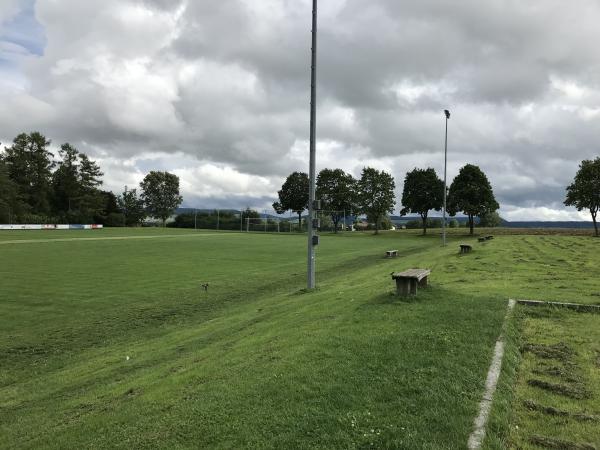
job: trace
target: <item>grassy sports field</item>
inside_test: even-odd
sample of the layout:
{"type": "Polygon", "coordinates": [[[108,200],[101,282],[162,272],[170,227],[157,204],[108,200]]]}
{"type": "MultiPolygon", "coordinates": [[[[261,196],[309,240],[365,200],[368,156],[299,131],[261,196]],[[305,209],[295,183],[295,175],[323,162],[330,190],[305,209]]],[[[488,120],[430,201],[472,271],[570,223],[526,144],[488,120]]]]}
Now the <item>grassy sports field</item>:
{"type": "MultiPolygon", "coordinates": [[[[586,236],[505,235],[482,244],[464,236],[452,235],[445,249],[435,234],[425,237],[406,232],[373,234],[351,233],[323,236],[317,255],[318,290],[305,293],[305,235],[224,233],[150,229],[134,230],[109,229],[90,231],[7,232],[0,234],[0,435],[2,448],[374,448],[445,449],[464,448],[477,412],[496,339],[501,331],[509,297],[600,304],[600,241],[586,236]],[[430,286],[409,302],[395,297],[390,272],[413,267],[431,268],[430,286]],[[457,249],[460,242],[472,242],[474,252],[459,257],[457,249]],[[400,257],[386,260],[383,253],[397,248],[400,257]]],[[[570,441],[600,445],[600,438],[575,419],[562,416],[564,434],[525,400],[592,416],[600,414],[600,384],[596,360],[585,355],[600,355],[598,341],[587,330],[598,323],[596,315],[559,312],[547,316],[518,307],[508,331],[510,341],[486,444],[490,448],[542,448],[534,436],[550,437],[560,433],[570,441]],[[574,350],[571,360],[588,396],[574,403],[529,384],[536,354],[522,349],[526,344],[553,345],[559,342],[574,350]]],[[[549,384],[550,374],[536,376],[549,384]]]]}

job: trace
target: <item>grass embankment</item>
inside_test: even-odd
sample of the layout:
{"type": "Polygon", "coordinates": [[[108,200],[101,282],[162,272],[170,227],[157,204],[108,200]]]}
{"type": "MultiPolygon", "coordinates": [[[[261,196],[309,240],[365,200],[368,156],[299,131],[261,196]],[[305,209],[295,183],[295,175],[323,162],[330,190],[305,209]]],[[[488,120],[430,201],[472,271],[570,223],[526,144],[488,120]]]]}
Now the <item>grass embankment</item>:
{"type": "MultiPolygon", "coordinates": [[[[104,230],[88,232],[1,234],[0,240],[167,235],[182,235],[148,239],[64,241],[1,245],[0,339],[0,422],[1,446],[9,448],[105,447],[330,448],[464,448],[476,412],[494,343],[500,330],[508,296],[550,299],[581,297],[591,303],[598,301],[599,284],[569,281],[597,244],[584,238],[500,237],[485,244],[474,243],[473,253],[458,257],[455,244],[468,238],[451,237],[449,248],[441,249],[437,238],[404,234],[324,236],[318,251],[318,291],[304,294],[305,236],[196,233],[171,230],[104,230]],[[432,267],[431,286],[410,302],[395,299],[389,272],[411,267],[432,267]],[[384,250],[399,249],[400,258],[382,259],[384,250]],[[199,287],[208,281],[208,293],[199,287]]],[[[588,275],[600,269],[590,265],[588,275]]]]}
{"type": "Polygon", "coordinates": [[[486,448],[491,449],[521,448],[526,449],[553,448],[580,450],[600,448],[600,314],[575,312],[564,308],[519,306],[511,329],[510,346],[499,391],[496,398],[486,448]]]}

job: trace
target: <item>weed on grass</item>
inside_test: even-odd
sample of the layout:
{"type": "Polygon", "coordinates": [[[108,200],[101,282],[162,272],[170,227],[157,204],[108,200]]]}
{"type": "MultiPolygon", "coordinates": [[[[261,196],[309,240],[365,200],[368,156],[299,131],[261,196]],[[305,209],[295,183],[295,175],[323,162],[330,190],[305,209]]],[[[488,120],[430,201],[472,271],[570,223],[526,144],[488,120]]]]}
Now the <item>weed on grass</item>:
{"type": "Polygon", "coordinates": [[[587,443],[578,443],[566,440],[547,437],[543,436],[535,435],[528,439],[533,444],[549,449],[566,450],[597,450],[597,446],[587,443]]]}
{"type": "Polygon", "coordinates": [[[531,379],[526,382],[531,386],[537,387],[553,393],[566,396],[575,399],[582,399],[589,398],[592,394],[581,384],[572,384],[552,383],[537,379],[531,379]]]}
{"type": "Polygon", "coordinates": [[[571,383],[582,383],[583,379],[581,375],[576,372],[577,366],[573,364],[566,363],[563,367],[555,366],[550,366],[550,367],[542,365],[539,367],[532,370],[532,373],[538,375],[543,375],[549,377],[557,377],[564,381],[571,383]]]}
{"type": "Polygon", "coordinates": [[[570,361],[574,353],[572,349],[568,345],[562,342],[550,345],[526,343],[523,347],[522,351],[527,351],[532,353],[541,358],[554,359],[564,362],[570,361]]]}
{"type": "Polygon", "coordinates": [[[563,410],[558,409],[550,406],[544,406],[530,399],[528,399],[523,401],[523,405],[529,410],[543,413],[552,416],[567,417],[582,421],[600,421],[600,416],[593,415],[581,413],[575,413],[563,410]]]}

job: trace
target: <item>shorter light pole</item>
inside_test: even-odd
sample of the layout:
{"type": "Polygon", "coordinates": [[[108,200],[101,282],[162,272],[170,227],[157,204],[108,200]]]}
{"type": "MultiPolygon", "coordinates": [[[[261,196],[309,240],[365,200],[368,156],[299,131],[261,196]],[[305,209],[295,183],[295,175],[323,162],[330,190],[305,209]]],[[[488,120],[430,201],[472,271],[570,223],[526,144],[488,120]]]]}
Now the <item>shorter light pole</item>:
{"type": "Polygon", "coordinates": [[[445,124],[445,140],[444,163],[444,182],[443,205],[443,221],[442,225],[443,229],[443,246],[446,246],[446,219],[447,197],[447,187],[446,189],[447,181],[447,147],[448,125],[448,121],[450,117],[450,113],[449,110],[444,110],[445,115],[446,119],[445,124]]]}

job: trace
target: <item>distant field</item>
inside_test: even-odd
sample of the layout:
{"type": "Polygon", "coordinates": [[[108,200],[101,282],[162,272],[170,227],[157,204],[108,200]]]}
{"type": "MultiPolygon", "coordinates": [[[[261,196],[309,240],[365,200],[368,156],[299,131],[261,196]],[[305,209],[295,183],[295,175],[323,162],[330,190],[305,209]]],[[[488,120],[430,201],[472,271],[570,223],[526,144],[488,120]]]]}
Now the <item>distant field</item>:
{"type": "MultiPolygon", "coordinates": [[[[441,248],[438,235],[422,237],[412,232],[324,235],[317,253],[318,291],[305,293],[306,236],[292,235],[199,232],[168,229],[13,232],[0,233],[0,368],[0,447],[7,448],[371,448],[441,449],[464,448],[477,410],[494,344],[501,330],[508,297],[600,303],[600,265],[596,264],[600,240],[573,236],[499,236],[481,245],[472,238],[451,234],[448,247],[441,248]],[[432,268],[431,285],[414,300],[404,302],[394,296],[390,272],[413,267],[432,268]],[[473,242],[473,253],[459,257],[458,242],[473,242]],[[382,258],[385,250],[398,249],[400,256],[394,260],[382,258]],[[199,286],[209,282],[207,293],[199,286]]],[[[509,432],[514,413],[497,414],[494,424],[500,436],[509,432]]]]}

